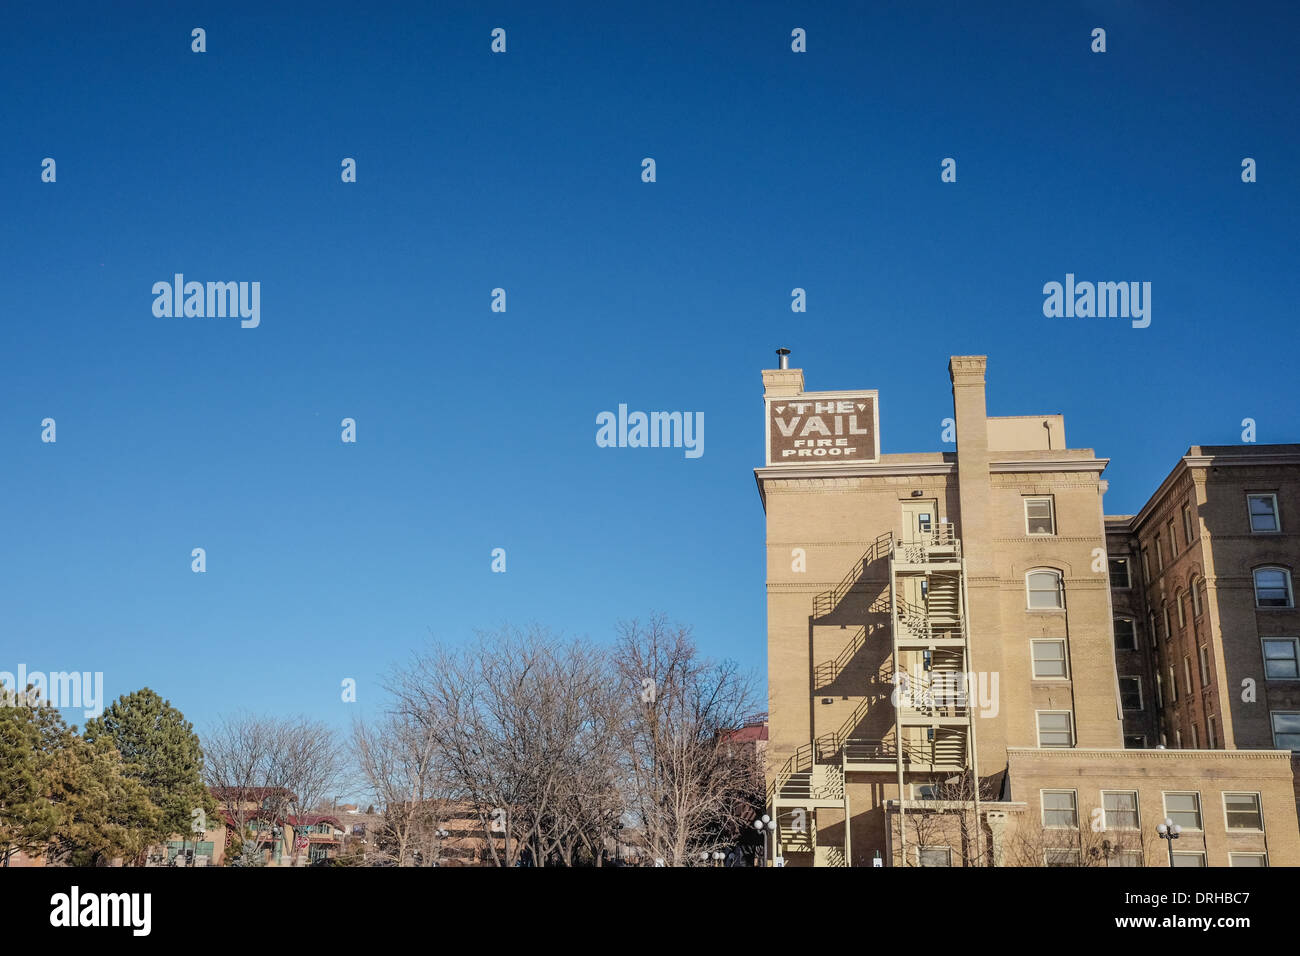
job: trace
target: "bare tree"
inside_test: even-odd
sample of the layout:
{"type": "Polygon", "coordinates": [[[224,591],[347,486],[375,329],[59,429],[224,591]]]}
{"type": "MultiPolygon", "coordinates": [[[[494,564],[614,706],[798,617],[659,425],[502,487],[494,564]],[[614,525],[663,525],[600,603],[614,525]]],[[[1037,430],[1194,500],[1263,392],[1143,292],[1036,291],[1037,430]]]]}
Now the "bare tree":
{"type": "Polygon", "coordinates": [[[756,779],[751,760],[738,759],[727,733],[741,726],[753,709],[753,682],[729,662],[717,663],[700,658],[688,628],[669,625],[665,618],[657,615],[644,626],[635,621],[621,624],[615,661],[624,696],[635,702],[622,734],[629,801],[651,853],[673,865],[685,865],[701,853],[730,847],[751,819],[762,792],[748,794],[756,779]]]}
{"type": "Polygon", "coordinates": [[[355,757],[370,792],[381,809],[382,821],[372,834],[369,847],[379,858],[400,866],[414,866],[417,859],[428,865],[436,864],[441,853],[444,809],[453,791],[447,775],[437,760],[439,752],[435,736],[431,729],[413,716],[399,711],[388,715],[380,724],[370,728],[359,720],[354,724],[352,740],[355,757]]]}
{"type": "MultiPolygon", "coordinates": [[[[906,819],[913,847],[944,846],[958,848],[960,866],[991,866],[993,857],[992,843],[988,833],[977,833],[976,827],[981,825],[975,816],[975,799],[976,787],[973,773],[968,769],[955,774],[933,775],[922,786],[929,796],[924,800],[909,802],[906,819]]],[[[979,782],[979,802],[985,803],[996,799],[997,792],[992,780],[985,778],[979,782]]],[[[913,865],[909,859],[904,865],[913,865]]]]}
{"type": "MultiPolygon", "coordinates": [[[[215,788],[242,841],[246,839],[248,823],[255,819],[267,821],[274,834],[295,818],[299,820],[331,794],[342,772],[341,754],[335,733],[324,723],[303,717],[291,718],[260,717],[242,714],[223,719],[209,739],[207,783],[215,788]]],[[[300,827],[295,827],[295,845],[291,850],[291,861],[297,864],[300,827]]]]}
{"type": "Polygon", "coordinates": [[[603,857],[605,837],[612,833],[622,809],[618,776],[618,730],[623,722],[623,709],[605,652],[583,641],[563,641],[536,627],[523,632],[511,629],[479,634],[471,645],[457,650],[436,646],[420,653],[388,682],[398,714],[431,737],[439,763],[450,776],[456,795],[487,833],[487,855],[497,866],[573,864],[582,853],[594,861],[603,857]]]}
{"type": "Polygon", "coordinates": [[[256,844],[247,840],[248,825],[261,803],[260,789],[265,786],[266,770],[275,734],[272,722],[266,718],[243,712],[221,719],[213,731],[204,738],[205,781],[216,797],[222,809],[233,825],[237,854],[246,860],[256,853],[256,844]]]}

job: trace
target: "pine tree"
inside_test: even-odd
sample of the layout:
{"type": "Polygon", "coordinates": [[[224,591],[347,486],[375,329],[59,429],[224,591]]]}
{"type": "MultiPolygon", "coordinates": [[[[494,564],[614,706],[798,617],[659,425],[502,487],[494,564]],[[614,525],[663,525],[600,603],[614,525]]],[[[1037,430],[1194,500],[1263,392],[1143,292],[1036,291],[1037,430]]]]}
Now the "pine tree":
{"type": "Polygon", "coordinates": [[[142,784],[150,800],[161,812],[156,824],[145,833],[147,847],[179,834],[189,835],[195,809],[211,816],[217,812],[217,804],[202,782],[203,755],[199,739],[182,714],[148,687],[119,698],[99,717],[87,721],[84,737],[93,744],[104,738],[121,754],[123,775],[142,784]]]}
{"type": "Polygon", "coordinates": [[[0,687],[0,762],[0,861],[7,867],[12,856],[21,851],[36,852],[42,850],[55,831],[60,816],[48,797],[52,762],[48,743],[51,738],[49,713],[57,719],[57,712],[47,708],[29,706],[25,697],[9,687],[0,687]]]}

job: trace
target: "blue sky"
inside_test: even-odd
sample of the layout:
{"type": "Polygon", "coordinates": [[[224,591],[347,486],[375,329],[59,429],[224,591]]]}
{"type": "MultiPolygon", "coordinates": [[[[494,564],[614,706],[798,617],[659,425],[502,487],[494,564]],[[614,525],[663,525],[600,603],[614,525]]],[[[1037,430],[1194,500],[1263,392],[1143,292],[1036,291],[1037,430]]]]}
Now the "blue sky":
{"type": "Polygon", "coordinates": [[[223,711],[304,712],[340,725],[381,705],[376,678],[430,637],[460,642],[475,629],[532,622],[605,641],[619,619],[661,611],[693,626],[705,650],[764,671],[763,515],[752,475],[763,449],[760,370],[786,345],[811,389],[879,388],[884,452],[941,451],[940,420],[950,413],[949,354],[988,353],[990,414],[1064,412],[1070,444],[1110,458],[1108,512],[1135,511],[1189,444],[1239,442],[1241,418],[1256,418],[1260,442],[1300,441],[1293,362],[1299,89],[1293,52],[1300,17],[1292,4],[1089,3],[688,4],[419,4],[398,12],[324,3],[271,13],[258,4],[32,4],[7,11],[0,44],[4,144],[0,151],[0,302],[5,332],[0,358],[0,670],[103,670],[108,698],[149,684],[202,727],[223,711]],[[1152,326],[1138,331],[1121,319],[1045,319],[1041,286],[1070,272],[1085,280],[1152,282],[1152,326]],[[261,323],[153,316],[151,286],[179,272],[196,280],[261,282],[261,323]],[[705,451],[597,448],[595,416],[622,403],[633,409],[705,412],[705,451]],[[359,680],[359,704],[339,702],[342,678],[359,680]],[[507,54],[488,52],[493,27],[507,29],[507,54]],[[490,573],[492,548],[507,548],[507,574],[490,573]],[[958,182],[940,183],[942,158],[958,160],[958,182]],[[340,182],[341,158],[357,159],[358,182],[340,182]],[[1242,157],[1258,161],[1258,183],[1241,183],[1242,157]],[[808,313],[790,312],[792,288],[807,289],[808,313]],[[57,444],[40,442],[42,418],[57,419],[57,444]],[[507,289],[507,313],[489,311],[492,288],[507,289]],[[343,417],[357,420],[357,444],[339,441],[343,417]],[[190,52],[191,28],[207,30],[207,53],[190,52]],[[790,52],[792,28],[807,30],[808,53],[790,52]],[[657,183],[641,183],[641,158],[657,160],[657,183]],[[207,549],[207,573],[190,572],[193,547],[207,549]],[[57,160],[57,182],[41,183],[42,158],[57,160]],[[1107,53],[1089,51],[1096,26],[1107,29],[1107,53]]]}

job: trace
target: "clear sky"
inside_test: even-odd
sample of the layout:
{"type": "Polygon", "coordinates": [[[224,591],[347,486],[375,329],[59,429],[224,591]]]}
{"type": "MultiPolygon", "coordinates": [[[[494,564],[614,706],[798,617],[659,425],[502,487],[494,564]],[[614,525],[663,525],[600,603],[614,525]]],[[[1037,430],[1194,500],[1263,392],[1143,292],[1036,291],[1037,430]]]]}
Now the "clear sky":
{"type": "Polygon", "coordinates": [[[11,4],[0,32],[0,322],[0,669],[104,671],[107,697],[152,685],[202,727],[225,710],[307,713],[340,725],[379,706],[376,678],[430,637],[461,642],[475,629],[532,622],[605,641],[619,619],[661,611],[692,626],[706,651],[764,671],[763,516],[752,473],[763,452],[760,370],[786,345],[811,389],[878,388],[884,452],[938,451],[950,400],[948,355],[988,354],[990,415],[1064,413],[1069,443],[1110,458],[1108,512],[1135,511],[1191,443],[1238,443],[1243,417],[1256,418],[1260,442],[1300,441],[1295,365],[1299,16],[1293,3],[694,3],[535,3],[305,4],[281,13],[262,3],[11,4]],[[1152,322],[1044,317],[1042,285],[1070,273],[1082,280],[1152,282],[1152,322]],[[260,281],[260,326],[244,330],[236,319],[155,317],[151,287],[177,273],[198,281],[260,281]],[[706,452],[596,447],[596,415],[618,408],[704,412],[706,452]],[[359,704],[339,701],[345,677],[359,681],[359,704]],[[493,27],[507,30],[507,53],[489,52],[493,27]],[[939,181],[944,157],[957,159],[957,183],[939,181]],[[1242,158],[1257,160],[1258,183],[1241,182],[1242,158]],[[340,182],[343,157],[357,160],[357,183],[340,182]],[[356,419],[357,443],[340,441],[342,418],[356,419]],[[1105,54],[1090,52],[1092,28],[1107,30],[1105,54]],[[207,53],[191,53],[192,28],[205,28],[207,53]],[[807,30],[807,53],[790,51],[793,28],[807,30]],[[807,313],[790,311],[793,288],[807,290],[807,313]],[[194,547],[206,548],[207,573],[191,573],[194,547]],[[490,572],[495,547],[506,548],[507,573],[490,572]],[[507,312],[489,310],[495,287],[507,289],[507,312]],[[641,182],[642,158],[655,158],[657,182],[641,182]],[[40,441],[45,417],[57,420],[57,443],[40,441]],[[44,157],[56,159],[56,182],[40,181],[44,157]]]}

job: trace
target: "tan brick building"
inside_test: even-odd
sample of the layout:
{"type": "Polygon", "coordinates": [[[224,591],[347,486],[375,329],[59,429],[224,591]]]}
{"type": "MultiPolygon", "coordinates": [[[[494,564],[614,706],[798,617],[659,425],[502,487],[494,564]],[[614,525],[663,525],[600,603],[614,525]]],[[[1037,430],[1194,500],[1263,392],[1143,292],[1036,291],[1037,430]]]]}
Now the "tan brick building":
{"type": "MultiPolygon", "coordinates": [[[[1178,865],[1292,865],[1300,863],[1300,842],[1289,755],[1276,752],[1255,711],[1216,710],[1216,728],[1254,726],[1256,736],[1213,754],[1153,750],[1160,725],[1151,704],[1159,664],[1144,650],[1149,596],[1122,580],[1157,522],[1167,535],[1166,508],[1156,501],[1134,519],[1106,519],[1103,508],[1105,458],[1067,445],[1062,415],[987,416],[984,357],[966,356],[949,362],[955,413],[944,425],[956,452],[880,455],[878,396],[871,391],[805,392],[802,370],[765,369],[766,461],[755,473],[766,513],[770,736],[769,799],[780,826],[778,845],[785,865],[945,865],[949,864],[1168,865],[1153,826],[1168,816],[1181,825],[1178,865]]],[[[1244,543],[1220,559],[1233,562],[1232,586],[1240,592],[1244,543]]],[[[1233,666],[1209,661],[1234,682],[1246,651],[1228,650],[1233,666]]],[[[1182,574],[1192,573],[1190,546],[1165,559],[1182,574]]],[[[1289,569],[1278,548],[1249,558],[1289,569]]],[[[1274,675],[1287,666],[1280,643],[1268,651],[1274,675]]],[[[1260,633],[1282,633],[1290,624],[1278,613],[1260,633]]],[[[1291,706],[1290,688],[1276,690],[1277,712],[1291,706]]],[[[1264,480],[1248,467],[1236,473],[1248,484],[1264,480]]],[[[1264,664],[1256,650],[1253,673],[1263,687],[1264,664]]],[[[1265,594],[1279,594],[1275,576],[1264,576],[1265,594]]],[[[1258,617],[1253,604],[1233,627],[1258,617]]]]}

